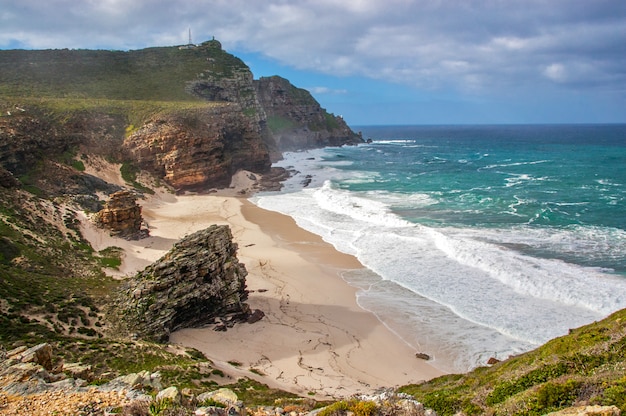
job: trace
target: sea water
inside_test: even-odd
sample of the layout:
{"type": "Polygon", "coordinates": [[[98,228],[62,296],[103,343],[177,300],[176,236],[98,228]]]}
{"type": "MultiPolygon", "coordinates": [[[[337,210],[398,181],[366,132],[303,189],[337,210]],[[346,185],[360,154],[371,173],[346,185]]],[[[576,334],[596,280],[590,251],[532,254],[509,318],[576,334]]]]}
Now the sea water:
{"type": "Polygon", "coordinates": [[[282,191],[258,194],[251,200],[261,207],[291,215],[301,227],[318,234],[341,251],[357,256],[366,269],[346,272],[343,279],[358,288],[358,302],[417,351],[431,355],[433,364],[445,371],[462,372],[486,363],[489,358],[503,359],[531,349],[574,328],[599,320],[626,306],[626,125],[522,125],[518,126],[399,126],[359,128],[370,144],[286,154],[278,164],[294,172],[282,191]]]}

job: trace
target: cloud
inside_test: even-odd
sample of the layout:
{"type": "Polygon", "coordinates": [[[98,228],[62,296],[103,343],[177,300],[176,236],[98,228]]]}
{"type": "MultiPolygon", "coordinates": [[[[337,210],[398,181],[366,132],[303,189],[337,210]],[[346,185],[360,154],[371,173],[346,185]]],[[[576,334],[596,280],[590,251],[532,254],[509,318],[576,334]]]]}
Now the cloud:
{"type": "Polygon", "coordinates": [[[573,2],[569,0],[509,0],[505,2],[495,0],[442,2],[433,0],[270,0],[260,2],[245,0],[132,0],[51,0],[44,2],[37,0],[0,0],[0,47],[55,48],[88,48],[133,49],[149,46],[187,43],[188,27],[197,42],[216,36],[228,51],[256,53],[293,68],[338,76],[356,76],[388,81],[426,90],[454,90],[475,94],[488,94],[497,90],[538,88],[550,84],[565,88],[603,88],[623,91],[626,80],[626,4],[623,0],[600,0],[573,2]]]}
{"type": "Polygon", "coordinates": [[[312,87],[306,88],[306,89],[313,94],[331,94],[335,95],[342,94],[346,94],[349,92],[345,89],[332,89],[327,87],[321,86],[314,86],[316,87],[312,87]]]}

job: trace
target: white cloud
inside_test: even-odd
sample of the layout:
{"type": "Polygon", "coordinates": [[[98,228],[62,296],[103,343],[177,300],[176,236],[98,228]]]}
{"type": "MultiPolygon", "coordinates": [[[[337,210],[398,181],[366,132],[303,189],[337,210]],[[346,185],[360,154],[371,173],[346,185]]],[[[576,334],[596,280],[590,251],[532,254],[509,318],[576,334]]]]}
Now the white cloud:
{"type": "Polygon", "coordinates": [[[543,72],[546,77],[554,81],[558,82],[562,82],[566,81],[567,76],[565,68],[563,64],[559,63],[554,63],[549,65],[545,68],[543,72]]]}
{"type": "Polygon", "coordinates": [[[316,87],[311,87],[305,88],[313,94],[346,94],[348,91],[345,89],[332,89],[327,87],[321,86],[314,86],[316,87]]]}
{"type": "Polygon", "coordinates": [[[259,53],[290,67],[334,75],[371,77],[421,88],[467,90],[488,92],[491,88],[541,87],[543,82],[557,82],[564,86],[580,88],[585,86],[623,89],[626,79],[623,69],[626,65],[626,1],[608,0],[584,2],[529,0],[450,2],[418,0],[269,0],[261,2],[245,0],[132,0],[88,0],[80,2],[73,0],[0,0],[0,48],[15,45],[33,48],[89,48],[134,49],[149,46],[187,43],[187,28],[192,29],[196,43],[215,36],[227,50],[259,53]]]}

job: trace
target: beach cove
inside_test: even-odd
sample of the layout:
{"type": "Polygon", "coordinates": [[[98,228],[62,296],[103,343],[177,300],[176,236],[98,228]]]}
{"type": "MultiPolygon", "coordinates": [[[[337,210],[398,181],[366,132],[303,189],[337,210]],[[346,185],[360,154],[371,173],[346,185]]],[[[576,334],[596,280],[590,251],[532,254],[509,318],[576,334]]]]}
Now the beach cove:
{"type": "Polygon", "coordinates": [[[214,224],[229,224],[239,249],[237,255],[248,271],[247,282],[250,308],[264,311],[266,317],[254,324],[239,324],[225,332],[214,331],[211,327],[184,329],[171,334],[170,343],[198,349],[213,361],[215,367],[234,377],[248,377],[273,387],[321,399],[343,397],[430,379],[444,373],[425,361],[415,357],[416,351],[392,332],[371,313],[358,306],[356,299],[356,288],[349,286],[341,277],[341,271],[363,268],[355,257],[339,252],[316,235],[298,227],[292,217],[259,208],[240,195],[239,186],[207,195],[175,195],[162,191],[139,202],[151,237],[133,241],[112,238],[83,218],[83,233],[97,251],[112,245],[123,248],[125,253],[122,266],[116,273],[119,277],[130,276],[160,258],[182,237],[214,224]]]}

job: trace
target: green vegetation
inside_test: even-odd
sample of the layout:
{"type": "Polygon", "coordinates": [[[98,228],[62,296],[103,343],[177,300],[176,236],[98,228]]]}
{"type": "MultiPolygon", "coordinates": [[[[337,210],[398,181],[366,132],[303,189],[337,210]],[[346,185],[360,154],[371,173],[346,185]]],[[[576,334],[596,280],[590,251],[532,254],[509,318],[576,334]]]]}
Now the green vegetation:
{"type": "Polygon", "coordinates": [[[349,411],[356,416],[372,416],[378,414],[390,414],[387,412],[381,412],[377,405],[372,401],[352,399],[348,401],[340,401],[332,404],[326,407],[319,412],[319,416],[339,416],[346,415],[349,411]]]}
{"type": "Polygon", "coordinates": [[[119,247],[108,247],[99,251],[100,258],[98,258],[99,262],[102,267],[117,269],[121,266],[122,260],[123,249],[119,247]]]}
{"type": "Polygon", "coordinates": [[[404,386],[401,390],[414,396],[428,407],[432,408],[442,415],[450,415],[460,412],[469,415],[489,414],[498,415],[540,415],[578,403],[584,403],[619,406],[622,412],[626,411],[626,400],[623,394],[626,390],[626,378],[623,374],[626,370],[626,310],[622,310],[602,321],[572,331],[569,335],[555,339],[535,350],[487,368],[479,368],[465,375],[447,375],[419,385],[404,386]]]}
{"type": "MultiPolygon", "coordinates": [[[[140,126],[156,116],[170,113],[183,112],[225,105],[219,102],[208,102],[195,99],[190,95],[191,99],[175,101],[171,100],[112,99],[102,98],[65,98],[51,97],[35,98],[27,96],[13,95],[8,95],[0,98],[0,107],[2,115],[16,107],[34,109],[38,111],[43,116],[63,124],[82,113],[97,113],[120,116],[126,120],[126,134],[129,135],[136,130],[136,126],[140,126]]],[[[74,157],[74,153],[70,152],[64,156],[74,157]]]]}
{"type": "Polygon", "coordinates": [[[318,103],[310,93],[308,90],[296,87],[290,84],[291,86],[289,92],[288,90],[288,94],[293,101],[298,103],[301,105],[307,105],[316,106],[318,103]]]}
{"type": "Polygon", "coordinates": [[[267,119],[267,125],[271,132],[275,133],[291,129],[295,127],[295,123],[291,120],[285,117],[275,116],[269,116],[267,119]]]}
{"type": "Polygon", "coordinates": [[[235,71],[249,69],[241,60],[222,50],[218,41],[209,41],[195,48],[183,49],[176,47],[160,47],[131,51],[79,50],[41,50],[37,51],[11,50],[0,51],[0,96],[79,98],[126,100],[182,101],[198,100],[186,92],[187,82],[208,77],[219,78],[232,76],[235,71]]]}
{"type": "Polygon", "coordinates": [[[285,392],[281,390],[271,388],[264,384],[258,382],[251,379],[243,378],[234,383],[223,386],[232,390],[237,394],[238,398],[244,402],[247,406],[258,405],[274,405],[278,399],[279,400],[300,399],[297,395],[285,392]]]}
{"type": "Polygon", "coordinates": [[[339,128],[339,123],[335,115],[324,111],[323,116],[324,117],[323,122],[316,123],[309,125],[309,128],[314,131],[331,130],[339,128]]]}

